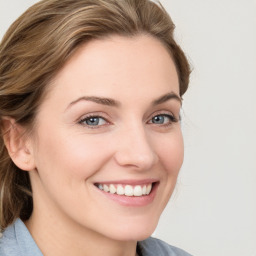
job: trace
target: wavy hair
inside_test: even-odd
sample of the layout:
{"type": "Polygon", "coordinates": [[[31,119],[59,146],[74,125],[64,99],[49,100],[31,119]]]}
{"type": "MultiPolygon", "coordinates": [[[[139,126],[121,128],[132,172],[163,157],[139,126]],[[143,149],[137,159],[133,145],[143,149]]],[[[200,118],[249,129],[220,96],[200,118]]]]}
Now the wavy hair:
{"type": "Polygon", "coordinates": [[[29,130],[33,129],[33,124],[38,108],[44,97],[48,85],[64,64],[81,45],[94,39],[98,39],[113,35],[118,35],[131,37],[142,33],[150,35],[160,40],[169,52],[176,66],[179,79],[180,97],[187,91],[189,81],[190,67],[184,53],[175,41],[173,33],[175,27],[170,17],[162,6],[149,0],[42,0],[31,7],[12,24],[4,36],[0,45],[0,127],[2,132],[0,138],[0,228],[4,229],[18,217],[26,221],[31,215],[33,208],[32,192],[28,172],[19,169],[12,161],[4,144],[3,117],[13,117],[17,123],[29,130]]]}

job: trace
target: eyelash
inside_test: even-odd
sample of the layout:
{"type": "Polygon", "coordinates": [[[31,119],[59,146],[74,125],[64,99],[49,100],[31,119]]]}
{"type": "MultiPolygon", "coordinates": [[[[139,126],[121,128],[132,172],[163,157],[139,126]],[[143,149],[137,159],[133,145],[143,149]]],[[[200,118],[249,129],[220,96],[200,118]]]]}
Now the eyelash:
{"type": "MultiPolygon", "coordinates": [[[[102,127],[110,123],[106,118],[100,115],[92,114],[81,119],[78,123],[84,126],[86,126],[90,129],[97,129],[102,127]],[[100,125],[98,124],[94,125],[90,125],[86,123],[88,121],[93,118],[96,119],[96,118],[99,119],[105,120],[103,121],[107,123],[106,124],[102,124],[100,125]]],[[[150,121],[147,122],[154,125],[157,125],[167,127],[171,125],[173,124],[171,123],[176,123],[180,121],[181,119],[179,115],[179,118],[176,118],[174,115],[165,113],[158,113],[160,114],[155,114],[155,115],[151,117],[150,121]],[[153,118],[157,118],[155,117],[162,117],[170,119],[168,123],[158,124],[153,122],[153,118]]]]}
{"type": "Polygon", "coordinates": [[[105,126],[105,124],[102,125],[90,125],[85,123],[91,119],[95,118],[102,119],[106,122],[106,124],[110,124],[110,123],[107,119],[100,115],[94,114],[90,114],[92,115],[89,115],[83,118],[79,121],[79,125],[80,124],[84,126],[86,126],[91,129],[95,129],[99,128],[103,126],[105,126]]]}
{"type": "Polygon", "coordinates": [[[160,113],[155,115],[150,119],[149,123],[156,125],[160,125],[161,126],[167,127],[173,124],[173,123],[177,123],[180,119],[180,117],[178,118],[177,119],[174,115],[170,114],[162,113],[160,113]],[[153,119],[155,118],[159,117],[157,118],[162,117],[167,118],[170,120],[166,123],[161,124],[153,123],[153,119]]]}

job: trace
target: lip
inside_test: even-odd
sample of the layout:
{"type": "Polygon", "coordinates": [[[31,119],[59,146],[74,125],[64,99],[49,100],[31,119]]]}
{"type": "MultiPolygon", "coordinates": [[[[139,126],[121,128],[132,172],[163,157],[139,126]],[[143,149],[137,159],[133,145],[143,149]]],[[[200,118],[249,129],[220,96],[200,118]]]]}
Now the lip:
{"type": "Polygon", "coordinates": [[[112,184],[116,185],[118,184],[127,185],[131,185],[135,186],[138,185],[142,185],[152,183],[152,189],[149,195],[137,196],[129,196],[114,194],[109,193],[99,189],[94,185],[96,190],[104,196],[109,199],[123,206],[130,207],[139,207],[146,206],[152,203],[153,202],[156,195],[159,184],[159,181],[154,179],[147,179],[143,180],[122,180],[116,181],[98,182],[94,184],[105,184],[107,185],[112,184]]]}
{"type": "Polygon", "coordinates": [[[151,183],[155,183],[160,182],[156,179],[151,179],[135,180],[130,180],[127,179],[123,180],[107,181],[98,181],[93,184],[105,184],[109,185],[111,184],[118,185],[116,184],[131,185],[142,185],[151,183]]]}

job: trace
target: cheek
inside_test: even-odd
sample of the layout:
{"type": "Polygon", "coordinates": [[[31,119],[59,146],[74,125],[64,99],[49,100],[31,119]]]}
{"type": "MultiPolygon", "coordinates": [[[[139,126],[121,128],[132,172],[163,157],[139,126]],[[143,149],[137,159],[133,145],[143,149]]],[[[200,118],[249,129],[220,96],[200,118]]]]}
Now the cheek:
{"type": "Polygon", "coordinates": [[[107,145],[105,145],[103,140],[94,136],[85,136],[81,133],[73,134],[62,133],[60,128],[57,133],[51,132],[51,134],[40,134],[40,143],[37,149],[37,166],[39,170],[46,172],[51,172],[51,176],[56,175],[60,176],[59,179],[64,179],[68,182],[75,179],[87,179],[98,170],[99,170],[102,164],[107,161],[109,157],[107,152],[110,152],[106,149],[107,145]]]}
{"type": "Polygon", "coordinates": [[[177,176],[182,165],[184,156],[184,147],[182,134],[178,129],[178,131],[167,139],[165,138],[161,143],[161,145],[158,145],[158,155],[160,159],[161,163],[168,174],[169,175],[173,176],[177,176]]]}
{"type": "MultiPolygon", "coordinates": [[[[64,154],[67,154],[68,150],[67,161],[67,166],[72,170],[74,174],[85,179],[93,175],[97,172],[108,162],[111,157],[111,151],[109,148],[109,144],[107,139],[100,136],[88,136],[81,135],[73,137],[72,141],[68,140],[64,142],[65,144],[66,151],[64,154]]],[[[60,153],[60,156],[63,155],[63,153],[60,153]]]]}

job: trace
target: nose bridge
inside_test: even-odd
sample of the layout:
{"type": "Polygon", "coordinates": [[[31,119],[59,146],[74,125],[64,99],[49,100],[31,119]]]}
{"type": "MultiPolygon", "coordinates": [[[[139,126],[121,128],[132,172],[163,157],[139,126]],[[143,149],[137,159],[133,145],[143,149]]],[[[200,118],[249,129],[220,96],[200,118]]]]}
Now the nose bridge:
{"type": "Polygon", "coordinates": [[[158,158],[150,142],[150,139],[142,123],[140,124],[134,124],[130,125],[121,131],[119,140],[118,145],[119,143],[118,149],[116,153],[116,159],[119,164],[124,166],[133,166],[140,169],[148,169],[156,163],[158,158]]]}

